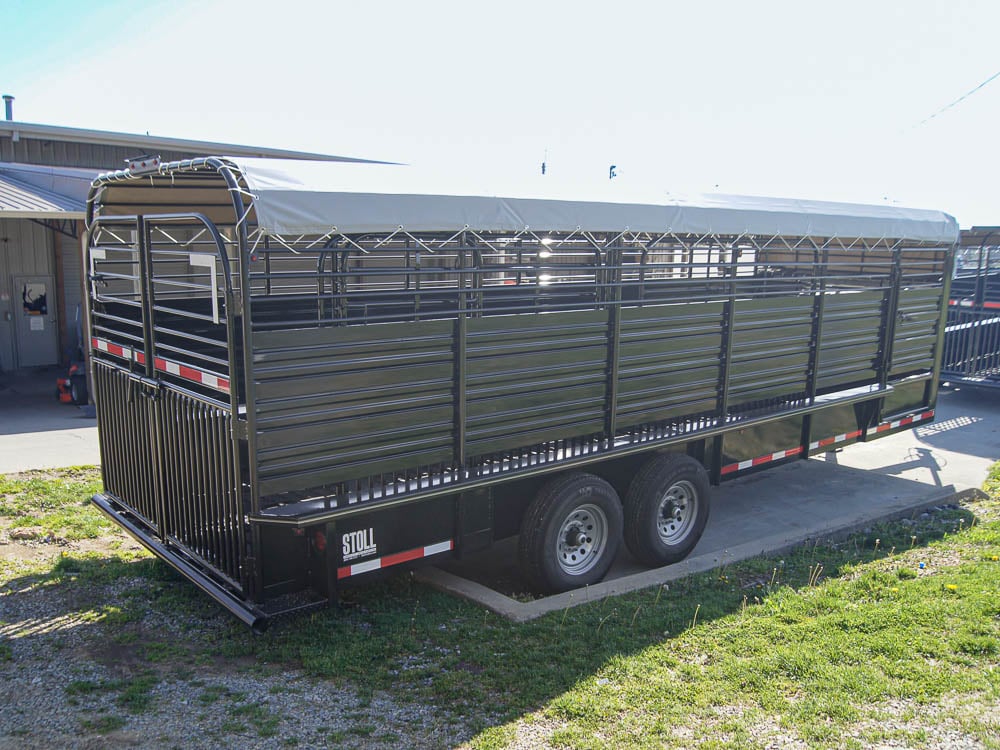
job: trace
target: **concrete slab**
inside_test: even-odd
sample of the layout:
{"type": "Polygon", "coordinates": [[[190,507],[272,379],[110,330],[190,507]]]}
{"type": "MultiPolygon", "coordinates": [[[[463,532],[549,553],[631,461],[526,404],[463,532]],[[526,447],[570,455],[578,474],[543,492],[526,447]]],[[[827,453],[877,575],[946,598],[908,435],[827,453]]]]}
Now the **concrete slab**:
{"type": "Polygon", "coordinates": [[[513,620],[523,621],[593,600],[665,583],[678,578],[764,553],[776,553],[812,539],[834,536],[889,518],[904,516],[951,500],[959,493],[971,493],[983,483],[991,463],[1000,458],[1000,397],[969,390],[942,391],[935,423],[806,461],[799,461],[728,482],[713,490],[713,510],[707,529],[691,556],[680,563],[653,570],[644,569],[623,549],[604,582],[585,588],[524,603],[513,597],[528,590],[516,567],[516,539],[505,540],[486,553],[471,559],[419,570],[415,576],[430,585],[474,601],[513,620]]]}
{"type": "Polygon", "coordinates": [[[12,473],[33,469],[56,468],[79,465],[98,464],[100,460],[96,421],[77,406],[58,402],[55,396],[57,379],[63,372],[57,368],[41,368],[27,372],[0,375],[0,473],[12,473]]]}

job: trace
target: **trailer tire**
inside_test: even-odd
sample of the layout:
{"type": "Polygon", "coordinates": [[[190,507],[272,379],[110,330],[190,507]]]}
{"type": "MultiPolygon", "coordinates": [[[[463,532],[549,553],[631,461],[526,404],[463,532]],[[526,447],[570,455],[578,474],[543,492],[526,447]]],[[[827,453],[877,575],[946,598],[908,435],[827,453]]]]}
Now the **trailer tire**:
{"type": "Polygon", "coordinates": [[[518,545],[518,555],[522,571],[538,591],[557,592],[592,584],[603,579],[614,560],[620,546],[623,520],[621,501],[616,491],[608,482],[592,474],[576,472],[560,476],[543,485],[523,517],[518,545]]]}
{"type": "Polygon", "coordinates": [[[624,542],[634,557],[647,566],[658,567],[682,560],[692,551],[704,531],[709,515],[709,499],[710,489],[708,475],[701,463],[689,456],[681,454],[659,454],[648,460],[640,469],[630,484],[624,503],[624,542]]]}
{"type": "Polygon", "coordinates": [[[70,392],[72,403],[76,405],[87,405],[89,398],[86,376],[82,375],[73,375],[70,379],[70,392]]]}

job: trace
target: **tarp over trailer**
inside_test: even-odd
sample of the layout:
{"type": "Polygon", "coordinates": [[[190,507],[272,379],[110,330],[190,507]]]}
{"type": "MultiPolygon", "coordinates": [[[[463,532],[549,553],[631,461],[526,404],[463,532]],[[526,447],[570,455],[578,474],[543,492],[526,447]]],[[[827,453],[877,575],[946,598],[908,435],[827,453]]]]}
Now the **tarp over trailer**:
{"type": "MultiPolygon", "coordinates": [[[[261,571],[292,554],[272,547],[278,530],[321,528],[378,509],[438,500],[597,461],[699,440],[715,482],[755,467],[898,429],[932,413],[940,360],[942,297],[958,229],[955,219],[938,211],[717,195],[698,199],[567,200],[560,196],[494,197],[492,191],[463,188],[425,196],[405,168],[214,157],[163,165],[148,173],[115,172],[97,179],[90,200],[93,343],[98,405],[111,429],[101,429],[108,508],[202,576],[201,585],[237,611],[274,598],[297,571],[261,571]],[[191,478],[192,444],[203,469],[191,478]],[[156,397],[135,400],[135,388],[156,397]]],[[[463,538],[407,541],[404,533],[389,551],[453,549],[463,538]]],[[[330,576],[350,575],[365,564],[333,568],[330,576]]]]}
{"type": "Polygon", "coordinates": [[[526,229],[555,232],[623,230],[703,235],[750,235],[836,238],[886,238],[955,243],[959,230],[954,218],[942,212],[898,207],[717,194],[677,198],[610,189],[595,190],[583,201],[578,190],[572,201],[556,193],[529,197],[498,197],[495,191],[474,192],[478,186],[462,185],[433,196],[418,189],[426,180],[421,173],[397,166],[314,163],[263,159],[232,159],[253,197],[257,224],[265,232],[278,235],[325,234],[334,227],[342,233],[391,231],[400,228],[410,231],[520,231],[526,229]]]}

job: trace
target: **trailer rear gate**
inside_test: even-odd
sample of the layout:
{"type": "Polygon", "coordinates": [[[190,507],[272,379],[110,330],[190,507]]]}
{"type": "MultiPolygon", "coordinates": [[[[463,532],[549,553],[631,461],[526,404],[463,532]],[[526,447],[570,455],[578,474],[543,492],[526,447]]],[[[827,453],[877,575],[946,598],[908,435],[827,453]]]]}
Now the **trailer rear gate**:
{"type": "MultiPolygon", "coordinates": [[[[665,206],[415,195],[387,187],[344,189],[336,183],[391,182],[392,167],[318,165],[207,158],[161,166],[150,174],[114,173],[97,179],[90,202],[91,337],[105,489],[94,501],[141,541],[247,622],[335,597],[338,581],[430,555],[468,552],[517,529],[530,494],[553,473],[589,467],[606,475],[637,470],[636,455],[665,450],[691,454],[716,483],[767,463],[801,457],[932,418],[956,223],[943,213],[886,208],[732,198],[709,207],[690,204],[665,206]],[[296,169],[321,183],[308,190],[296,169]]],[[[682,526],[684,500],[669,505],[682,526]]]]}

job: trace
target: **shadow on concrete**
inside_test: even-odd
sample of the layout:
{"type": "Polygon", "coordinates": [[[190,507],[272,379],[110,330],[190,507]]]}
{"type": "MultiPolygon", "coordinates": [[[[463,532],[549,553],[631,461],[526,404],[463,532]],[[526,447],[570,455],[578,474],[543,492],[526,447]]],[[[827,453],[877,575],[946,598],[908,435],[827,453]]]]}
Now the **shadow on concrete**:
{"type": "Polygon", "coordinates": [[[936,422],[917,427],[914,432],[919,442],[933,448],[993,459],[1000,458],[1000,389],[992,390],[963,388],[941,391],[938,405],[936,422]]]}
{"type": "MultiPolygon", "coordinates": [[[[940,474],[947,466],[932,449],[915,446],[909,448],[903,461],[899,461],[882,467],[867,469],[866,471],[892,476],[898,476],[919,469],[925,469],[932,479],[932,486],[941,487],[945,486],[940,474]]],[[[839,465],[838,453],[832,452],[823,456],[822,460],[829,465],[839,465]]],[[[851,467],[843,467],[847,469],[851,467]]]]}
{"type": "Polygon", "coordinates": [[[64,369],[56,367],[47,367],[0,375],[0,435],[15,435],[28,433],[78,429],[95,425],[97,421],[79,406],[58,402],[56,380],[64,375],[64,369]]]}

